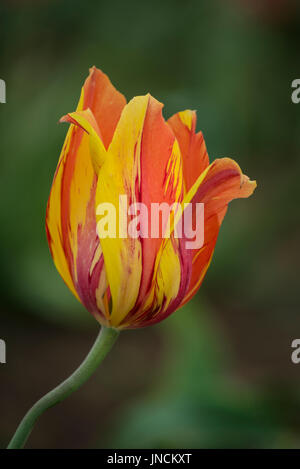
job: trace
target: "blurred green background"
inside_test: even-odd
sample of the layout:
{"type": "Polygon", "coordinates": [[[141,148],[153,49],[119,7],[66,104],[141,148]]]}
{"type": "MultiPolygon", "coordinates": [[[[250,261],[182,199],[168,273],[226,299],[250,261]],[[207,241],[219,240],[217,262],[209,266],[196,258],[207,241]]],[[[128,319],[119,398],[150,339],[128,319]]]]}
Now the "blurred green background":
{"type": "Polygon", "coordinates": [[[300,337],[299,271],[300,259],[299,180],[300,106],[291,103],[291,82],[300,76],[299,48],[300,36],[300,3],[284,0],[207,0],[121,1],[80,0],[8,1],[0,4],[0,77],[7,83],[7,104],[0,104],[0,220],[0,276],[1,302],[0,337],[7,343],[7,365],[0,365],[0,446],[5,447],[23,415],[36,400],[72,372],[86,354],[98,331],[98,325],[72,296],[55,270],[47,246],[44,225],[45,209],[56,164],[67,128],[56,123],[62,115],[75,109],[81,87],[90,66],[95,65],[107,73],[117,88],[129,98],[148,91],[165,104],[165,117],[185,108],[198,109],[198,128],[203,131],[211,159],[228,155],[237,160],[246,174],[258,181],[258,187],[252,199],[233,201],[223,224],[212,264],[200,292],[191,303],[159,325],[144,330],[124,332],[96,375],[76,394],[44,415],[34,429],[27,448],[230,448],[300,448],[300,367],[291,363],[291,341],[300,337]]]}

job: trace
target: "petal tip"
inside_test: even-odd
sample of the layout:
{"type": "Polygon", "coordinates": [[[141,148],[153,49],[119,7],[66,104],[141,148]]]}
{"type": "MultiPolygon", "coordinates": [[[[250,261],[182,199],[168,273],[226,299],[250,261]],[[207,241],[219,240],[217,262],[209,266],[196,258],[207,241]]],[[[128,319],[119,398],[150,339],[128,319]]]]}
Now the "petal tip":
{"type": "Polygon", "coordinates": [[[246,198],[251,196],[254,192],[257,186],[257,184],[256,180],[250,180],[250,178],[246,175],[242,173],[241,174],[241,185],[240,183],[241,197],[242,197],[246,198]]]}
{"type": "Polygon", "coordinates": [[[57,122],[62,123],[69,123],[70,121],[69,114],[67,114],[63,116],[59,119],[59,121],[57,122]]]}

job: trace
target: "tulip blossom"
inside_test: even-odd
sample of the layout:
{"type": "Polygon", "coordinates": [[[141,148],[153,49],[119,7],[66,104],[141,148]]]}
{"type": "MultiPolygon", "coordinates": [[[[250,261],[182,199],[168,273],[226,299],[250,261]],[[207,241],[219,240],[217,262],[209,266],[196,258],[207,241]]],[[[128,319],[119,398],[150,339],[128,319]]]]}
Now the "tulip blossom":
{"type": "Polygon", "coordinates": [[[199,289],[212,258],[219,231],[229,203],[232,199],[250,197],[257,184],[244,175],[236,162],[228,158],[217,159],[210,164],[202,132],[196,133],[196,111],[187,110],[177,113],[166,122],[162,116],[162,104],[149,94],[135,97],[128,103],[123,95],[118,92],[104,73],[93,66],[83,87],[77,110],[64,116],[60,121],[71,123],[62,151],[55,174],[47,209],[47,232],[50,249],[57,269],[72,292],[103,326],[120,329],[144,327],[161,321],[190,300],[199,289]],[[110,204],[115,207],[116,215],[127,223],[130,216],[127,211],[121,217],[119,199],[125,196],[129,204],[136,203],[148,207],[144,220],[151,226],[150,213],[152,204],[165,204],[169,206],[191,204],[195,216],[197,204],[204,204],[204,239],[202,247],[187,250],[187,236],[175,237],[175,227],[184,216],[173,215],[171,233],[167,239],[162,232],[157,236],[121,236],[118,221],[116,235],[112,237],[99,236],[97,229],[100,219],[98,207],[102,204],[110,204]]]}
{"type": "Polygon", "coordinates": [[[103,327],[85,360],[71,376],[39,400],[25,415],[9,444],[8,449],[22,448],[37,420],[44,411],[65,399],[82,385],[96,369],[116,341],[120,330],[147,326],[163,320],[193,297],[201,285],[211,260],[221,224],[231,199],[250,197],[257,184],[244,175],[236,162],[228,158],[217,159],[210,164],[202,132],[196,133],[196,113],[189,110],[177,113],[166,122],[162,116],[162,105],[149,94],[133,98],[129,103],[114,87],[106,75],[94,67],[84,84],[76,112],[68,114],[60,120],[70,125],[55,174],[47,208],[46,224],[48,241],[56,267],[70,290],[103,327]],[[110,211],[113,216],[104,215],[110,211]]]}

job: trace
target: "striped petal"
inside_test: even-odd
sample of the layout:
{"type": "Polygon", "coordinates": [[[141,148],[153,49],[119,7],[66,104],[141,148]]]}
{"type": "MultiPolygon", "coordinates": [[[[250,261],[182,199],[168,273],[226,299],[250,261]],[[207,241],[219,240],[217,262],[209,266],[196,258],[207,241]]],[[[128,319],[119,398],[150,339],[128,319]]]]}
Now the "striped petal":
{"type": "Polygon", "coordinates": [[[178,141],[183,161],[183,171],[186,191],[188,191],[193,185],[202,172],[206,169],[209,164],[209,158],[207,152],[205,143],[202,132],[195,133],[196,127],[196,111],[186,110],[173,115],[168,121],[168,123],[172,129],[178,141]]]}
{"type": "Polygon", "coordinates": [[[201,249],[191,250],[192,254],[192,272],[191,279],[188,291],[180,306],[189,301],[199,288],[202,282],[211,261],[219,230],[227,210],[228,204],[231,200],[238,198],[247,198],[252,194],[256,187],[256,181],[250,181],[248,177],[243,174],[238,164],[233,160],[229,158],[224,158],[220,159],[216,159],[202,174],[195,183],[185,198],[185,202],[192,202],[193,211],[196,203],[204,203],[204,243],[201,249]]]}
{"type": "MultiPolygon", "coordinates": [[[[98,237],[96,233],[95,196],[97,184],[97,176],[91,158],[89,135],[81,128],[72,124],[69,129],[54,177],[47,208],[46,225],[49,246],[56,266],[63,279],[74,294],[93,314],[102,316],[107,313],[103,308],[103,297],[107,288],[102,252],[98,237]]],[[[122,95],[116,91],[106,75],[93,67],[83,87],[77,110],[79,114],[90,108],[92,112],[90,124],[95,131],[101,135],[104,145],[108,147],[126,100],[122,95]]]]}
{"type": "MultiPolygon", "coordinates": [[[[159,203],[166,202],[170,204],[183,199],[183,185],[180,150],[173,134],[161,115],[162,105],[149,95],[135,98],[125,107],[108,151],[108,155],[105,163],[99,173],[98,186],[96,199],[97,204],[109,202],[118,208],[118,198],[120,194],[127,194],[129,205],[136,202],[143,202],[148,208],[148,214],[150,218],[152,202],[159,203]]],[[[145,237],[121,239],[117,235],[117,239],[106,238],[101,240],[107,274],[112,296],[112,305],[111,324],[116,326],[125,323],[143,307],[145,300],[153,287],[153,276],[158,253],[162,243],[162,235],[157,238],[145,237]]],[[[150,230],[151,221],[149,217],[148,224],[150,230]]],[[[119,215],[117,208],[117,220],[119,215]]]]}

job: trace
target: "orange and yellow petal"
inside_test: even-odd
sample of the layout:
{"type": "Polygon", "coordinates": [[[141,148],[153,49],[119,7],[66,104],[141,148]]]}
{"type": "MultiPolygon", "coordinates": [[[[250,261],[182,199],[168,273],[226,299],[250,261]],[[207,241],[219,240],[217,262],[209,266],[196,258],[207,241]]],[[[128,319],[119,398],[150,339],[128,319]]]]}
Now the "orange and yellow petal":
{"type": "Polygon", "coordinates": [[[192,250],[192,274],[188,292],[181,304],[181,306],[191,299],[193,295],[197,292],[203,280],[212,258],[220,227],[227,211],[228,203],[234,199],[241,198],[247,198],[252,194],[256,187],[256,182],[250,180],[247,176],[243,174],[238,164],[233,160],[229,158],[223,158],[221,159],[216,159],[204,172],[198,179],[186,197],[186,201],[191,202],[193,205],[197,203],[204,203],[204,244],[200,249],[192,250]]]}
{"type": "MultiPolygon", "coordinates": [[[[99,173],[97,196],[97,204],[109,202],[118,208],[118,200],[119,194],[127,194],[129,204],[141,202],[146,205],[150,217],[152,202],[160,203],[165,202],[171,204],[182,199],[183,195],[183,186],[180,151],[173,134],[162,117],[162,104],[149,95],[134,98],[124,109],[109,149],[106,161],[99,173]]],[[[101,243],[106,261],[107,277],[111,288],[112,302],[111,324],[117,326],[127,321],[129,316],[137,314],[153,287],[153,281],[156,259],[162,243],[162,236],[154,239],[149,236],[136,239],[102,239],[101,243]]],[[[151,230],[151,221],[149,217],[148,225],[151,230]]],[[[117,220],[119,215],[117,210],[117,220]]]]}
{"type": "Polygon", "coordinates": [[[172,129],[179,144],[182,156],[183,172],[186,192],[191,188],[201,174],[207,167],[209,164],[209,159],[204,139],[202,132],[196,133],[196,111],[186,110],[173,115],[168,121],[168,123],[172,129]]]}
{"type": "Polygon", "coordinates": [[[100,131],[105,148],[108,148],[111,141],[122,111],[126,103],[126,99],[112,84],[107,75],[95,67],[90,68],[90,74],[84,85],[85,97],[86,95],[84,109],[90,108],[94,115],[100,131]]]}
{"type": "MultiPolygon", "coordinates": [[[[47,208],[46,226],[49,245],[55,265],[68,286],[77,298],[81,300],[86,307],[96,315],[104,315],[106,311],[101,311],[98,305],[102,303],[102,290],[99,292],[99,285],[105,285],[106,281],[103,277],[103,257],[99,240],[96,233],[95,198],[97,178],[90,155],[90,139],[84,130],[76,125],[70,125],[54,177],[47,208]]],[[[117,92],[105,74],[93,68],[83,87],[77,110],[80,114],[89,108],[96,115],[94,125],[99,131],[108,146],[125,103],[125,98],[117,92]],[[98,114],[100,108],[103,112],[102,117],[98,114]]]]}

